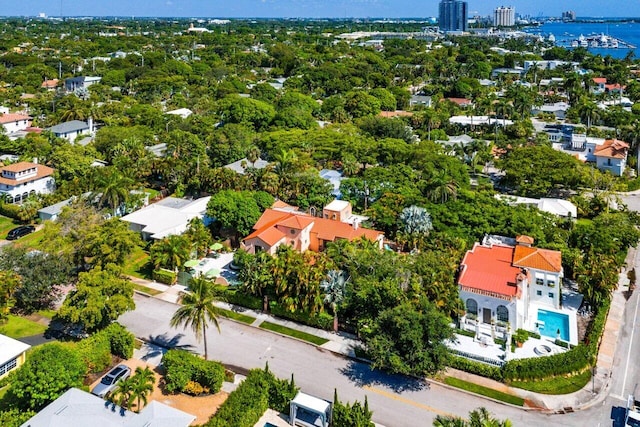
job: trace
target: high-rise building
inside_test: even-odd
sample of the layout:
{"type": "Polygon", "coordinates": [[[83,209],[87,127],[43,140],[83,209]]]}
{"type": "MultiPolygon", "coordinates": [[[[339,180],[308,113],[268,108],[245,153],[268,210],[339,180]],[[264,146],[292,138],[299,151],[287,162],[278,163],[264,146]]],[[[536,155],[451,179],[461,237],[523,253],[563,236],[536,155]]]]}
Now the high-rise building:
{"type": "Polygon", "coordinates": [[[458,0],[441,0],[439,7],[439,29],[446,32],[453,31],[467,31],[467,24],[468,20],[467,15],[467,2],[458,0]]]}
{"type": "Polygon", "coordinates": [[[575,11],[570,10],[568,11],[562,12],[562,19],[565,21],[575,21],[576,17],[576,15],[575,11]]]}
{"type": "Polygon", "coordinates": [[[499,27],[509,27],[515,25],[515,9],[512,7],[506,7],[502,6],[494,9],[494,18],[493,22],[494,26],[499,27]]]}

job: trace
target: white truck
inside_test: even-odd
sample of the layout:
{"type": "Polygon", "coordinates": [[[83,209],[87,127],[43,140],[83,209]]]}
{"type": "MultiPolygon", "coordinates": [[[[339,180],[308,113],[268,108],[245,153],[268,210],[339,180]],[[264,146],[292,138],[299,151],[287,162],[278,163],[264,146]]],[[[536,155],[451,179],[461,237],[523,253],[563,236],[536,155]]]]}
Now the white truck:
{"type": "Polygon", "coordinates": [[[634,395],[629,395],[627,401],[627,409],[625,419],[625,426],[632,427],[640,427],[640,402],[635,400],[634,395]]]}

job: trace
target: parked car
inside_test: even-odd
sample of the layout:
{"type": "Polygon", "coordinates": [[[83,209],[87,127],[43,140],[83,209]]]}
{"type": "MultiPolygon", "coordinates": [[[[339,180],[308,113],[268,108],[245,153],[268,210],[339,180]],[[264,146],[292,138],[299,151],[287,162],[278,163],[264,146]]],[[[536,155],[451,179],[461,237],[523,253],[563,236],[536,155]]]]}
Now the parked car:
{"type": "Polygon", "coordinates": [[[35,227],[31,225],[25,225],[14,228],[8,232],[6,239],[7,240],[15,240],[19,238],[29,234],[35,231],[35,227]]]}
{"type": "Polygon", "coordinates": [[[118,383],[119,382],[129,377],[131,373],[131,369],[124,365],[120,364],[107,373],[101,380],[99,384],[96,385],[91,392],[91,393],[100,397],[104,397],[115,389],[118,383]]]}

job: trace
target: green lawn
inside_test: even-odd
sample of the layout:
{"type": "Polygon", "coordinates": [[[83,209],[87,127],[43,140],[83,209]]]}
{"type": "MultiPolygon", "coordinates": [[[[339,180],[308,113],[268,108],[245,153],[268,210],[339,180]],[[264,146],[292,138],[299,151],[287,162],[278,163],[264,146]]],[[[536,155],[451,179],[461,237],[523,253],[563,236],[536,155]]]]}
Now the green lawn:
{"type": "Polygon", "coordinates": [[[520,406],[524,406],[524,399],[486,387],[482,386],[452,377],[446,377],[444,380],[445,383],[454,387],[469,391],[478,394],[498,400],[515,405],[520,406]]]}
{"type": "Polygon", "coordinates": [[[40,250],[42,249],[40,245],[44,235],[43,228],[41,230],[34,232],[19,239],[15,241],[15,244],[29,249],[33,249],[40,250]]]}
{"type": "Polygon", "coordinates": [[[296,330],[269,322],[264,322],[260,324],[260,328],[276,332],[306,341],[316,345],[321,345],[329,341],[325,339],[320,337],[296,330]]]}
{"type": "Polygon", "coordinates": [[[47,328],[47,326],[41,324],[18,316],[10,315],[7,323],[0,324],[0,334],[2,334],[14,338],[18,338],[40,334],[44,332],[47,328]]]}
{"type": "Polygon", "coordinates": [[[51,319],[54,317],[57,312],[56,310],[48,309],[42,309],[37,312],[37,314],[41,316],[46,318],[51,319]]]}
{"type": "Polygon", "coordinates": [[[581,389],[587,385],[591,378],[591,374],[589,370],[584,371],[586,372],[570,377],[559,377],[537,381],[512,381],[510,385],[518,388],[544,394],[557,395],[572,393],[581,389]]]}
{"type": "Polygon", "coordinates": [[[238,321],[239,321],[246,324],[250,324],[254,322],[255,318],[250,316],[239,313],[234,311],[223,309],[218,309],[221,315],[221,316],[238,321]]]}
{"type": "Polygon", "coordinates": [[[149,295],[154,296],[159,294],[162,293],[161,291],[151,288],[141,285],[134,283],[133,285],[134,289],[149,295]]]}
{"type": "Polygon", "coordinates": [[[124,266],[124,274],[149,280],[151,280],[152,267],[151,267],[149,254],[138,246],[130,255],[127,259],[124,266]]]}
{"type": "Polygon", "coordinates": [[[14,228],[19,225],[16,223],[10,218],[4,216],[0,216],[0,238],[2,239],[6,238],[7,233],[13,228],[14,228]]]}

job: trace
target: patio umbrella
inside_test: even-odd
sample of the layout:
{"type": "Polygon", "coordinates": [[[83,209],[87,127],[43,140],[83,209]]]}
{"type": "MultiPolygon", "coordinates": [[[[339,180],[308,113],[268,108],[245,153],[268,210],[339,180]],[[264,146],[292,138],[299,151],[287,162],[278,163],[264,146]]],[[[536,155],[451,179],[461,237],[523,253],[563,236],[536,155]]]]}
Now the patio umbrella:
{"type": "Polygon", "coordinates": [[[210,246],[211,251],[212,250],[217,251],[222,249],[223,247],[224,246],[220,243],[215,243],[210,246]]]}
{"type": "Polygon", "coordinates": [[[191,259],[193,260],[186,261],[184,264],[185,267],[190,268],[194,267],[199,264],[199,260],[195,259],[191,259]]]}
{"type": "Polygon", "coordinates": [[[220,270],[216,268],[212,268],[205,273],[205,277],[208,278],[218,277],[220,274],[220,270]]]}

